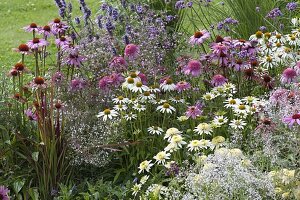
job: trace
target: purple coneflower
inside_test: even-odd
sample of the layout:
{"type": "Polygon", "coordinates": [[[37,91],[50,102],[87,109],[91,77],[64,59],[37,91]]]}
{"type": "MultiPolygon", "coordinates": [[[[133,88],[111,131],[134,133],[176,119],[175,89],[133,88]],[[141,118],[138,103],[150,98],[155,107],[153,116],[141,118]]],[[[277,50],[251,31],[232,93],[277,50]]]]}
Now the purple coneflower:
{"type": "Polygon", "coordinates": [[[210,33],[208,31],[204,30],[200,31],[198,31],[194,33],[194,35],[190,37],[189,43],[193,45],[198,44],[196,45],[200,45],[204,43],[204,41],[210,37],[210,33]]]}
{"type": "Polygon", "coordinates": [[[77,47],[73,47],[75,48],[67,48],[66,50],[69,54],[65,61],[65,64],[77,67],[80,67],[81,63],[87,59],[83,56],[79,55],[79,48],[77,47]]]}
{"type": "Polygon", "coordinates": [[[41,28],[42,27],[38,27],[36,23],[31,23],[31,24],[23,28],[26,32],[38,32],[41,28]]]}
{"type": "Polygon", "coordinates": [[[16,48],[12,49],[16,52],[18,52],[22,54],[26,55],[30,54],[30,49],[28,45],[26,44],[20,44],[18,48],[16,48]]]}
{"type": "Polygon", "coordinates": [[[291,68],[288,68],[284,70],[281,76],[281,83],[284,84],[289,84],[296,81],[297,74],[295,70],[291,68]]]}
{"type": "Polygon", "coordinates": [[[186,116],[186,117],[190,118],[195,119],[201,115],[202,114],[202,110],[197,106],[189,106],[185,114],[186,116]]]}
{"type": "Polygon", "coordinates": [[[29,41],[28,43],[27,41],[27,45],[28,45],[30,49],[38,49],[39,47],[43,47],[48,45],[49,44],[45,39],[35,38],[34,39],[29,41]]]}
{"type": "Polygon", "coordinates": [[[130,59],[135,59],[138,55],[139,51],[139,47],[137,45],[133,44],[128,44],[127,46],[126,44],[124,55],[130,59]]]}
{"type": "Polygon", "coordinates": [[[28,108],[30,109],[25,110],[25,112],[24,112],[26,116],[27,116],[30,121],[37,121],[38,117],[37,118],[37,114],[32,111],[32,108],[28,108]]]}
{"type": "Polygon", "coordinates": [[[185,81],[181,81],[176,84],[176,89],[179,93],[180,92],[190,89],[191,87],[190,83],[189,83],[185,81]]]}
{"type": "Polygon", "coordinates": [[[54,73],[52,77],[52,82],[57,85],[60,85],[62,82],[64,78],[63,74],[59,71],[58,71],[54,73]]]}
{"type": "Polygon", "coordinates": [[[215,87],[220,86],[226,83],[227,81],[227,79],[222,75],[218,74],[214,76],[213,77],[211,81],[211,84],[215,87]]]}
{"type": "Polygon", "coordinates": [[[8,195],[8,192],[9,194],[10,190],[4,186],[0,186],[0,199],[3,200],[9,200],[10,199],[8,195]]]}
{"type": "Polygon", "coordinates": [[[202,65],[199,61],[195,60],[191,60],[183,69],[183,71],[186,75],[190,75],[194,77],[199,76],[201,72],[201,69],[202,65]]]}
{"type": "Polygon", "coordinates": [[[87,84],[85,80],[81,78],[76,78],[72,80],[71,79],[70,86],[70,90],[73,91],[79,91],[85,88],[87,84]]]}
{"type": "Polygon", "coordinates": [[[33,88],[45,89],[47,86],[47,84],[44,78],[40,76],[36,76],[38,77],[35,77],[33,81],[31,82],[30,86],[33,88]]]}
{"type": "Polygon", "coordinates": [[[288,124],[290,127],[294,125],[295,123],[299,125],[300,125],[300,113],[295,113],[297,114],[292,114],[294,115],[290,116],[283,118],[283,122],[288,124]]]}
{"type": "Polygon", "coordinates": [[[119,72],[125,71],[127,68],[127,63],[125,59],[121,56],[117,56],[113,58],[109,64],[109,66],[119,72]]]}
{"type": "Polygon", "coordinates": [[[71,40],[69,38],[62,36],[61,37],[55,40],[56,46],[58,47],[62,47],[69,46],[71,40]]]}
{"type": "Polygon", "coordinates": [[[45,39],[51,36],[52,32],[51,29],[51,27],[47,25],[45,26],[39,30],[39,34],[42,34],[43,35],[45,39]]]}

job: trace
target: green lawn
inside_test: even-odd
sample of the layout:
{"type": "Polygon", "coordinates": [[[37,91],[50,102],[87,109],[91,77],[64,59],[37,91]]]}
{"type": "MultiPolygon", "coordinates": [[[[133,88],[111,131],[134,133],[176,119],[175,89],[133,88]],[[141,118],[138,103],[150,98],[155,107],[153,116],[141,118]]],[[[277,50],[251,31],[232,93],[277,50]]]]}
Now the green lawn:
{"type": "MultiPolygon", "coordinates": [[[[37,23],[39,25],[45,25],[54,18],[58,16],[58,10],[53,0],[0,0],[0,19],[2,19],[0,25],[0,67],[13,65],[21,58],[18,54],[12,51],[12,48],[17,47],[20,43],[24,43],[31,39],[31,34],[23,31],[21,28],[33,22],[37,23]]],[[[98,0],[86,0],[88,6],[92,8],[92,10],[96,10],[99,6],[98,0]]],[[[74,9],[75,9],[79,12],[78,0],[72,0],[74,9]]]]}

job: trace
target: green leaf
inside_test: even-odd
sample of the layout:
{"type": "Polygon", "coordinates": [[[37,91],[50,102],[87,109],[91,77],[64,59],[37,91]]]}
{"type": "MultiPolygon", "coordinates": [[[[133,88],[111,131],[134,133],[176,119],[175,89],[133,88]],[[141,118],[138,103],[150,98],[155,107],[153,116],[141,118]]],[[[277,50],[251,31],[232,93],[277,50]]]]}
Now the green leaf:
{"type": "Polygon", "coordinates": [[[37,189],[35,188],[30,188],[28,192],[32,200],[39,200],[39,194],[37,189]]]}
{"type": "Polygon", "coordinates": [[[17,181],[13,183],[13,189],[16,194],[18,194],[21,190],[23,187],[25,183],[25,181],[23,180],[21,181],[17,181]]]}

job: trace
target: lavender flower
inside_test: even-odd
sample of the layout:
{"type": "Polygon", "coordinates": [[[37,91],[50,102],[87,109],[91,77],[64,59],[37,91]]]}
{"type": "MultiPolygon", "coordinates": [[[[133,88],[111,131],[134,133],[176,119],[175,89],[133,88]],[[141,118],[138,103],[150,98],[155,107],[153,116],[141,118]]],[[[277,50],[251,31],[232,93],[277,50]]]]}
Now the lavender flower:
{"type": "Polygon", "coordinates": [[[298,7],[298,3],[296,2],[290,2],[286,5],[286,9],[289,11],[295,11],[298,7]]]}
{"type": "Polygon", "coordinates": [[[266,16],[266,17],[274,20],[275,19],[278,17],[282,16],[283,14],[279,8],[275,8],[269,12],[266,16]]]}
{"type": "Polygon", "coordinates": [[[185,5],[183,0],[180,0],[176,2],[175,5],[175,9],[181,9],[185,8],[185,5]]]}

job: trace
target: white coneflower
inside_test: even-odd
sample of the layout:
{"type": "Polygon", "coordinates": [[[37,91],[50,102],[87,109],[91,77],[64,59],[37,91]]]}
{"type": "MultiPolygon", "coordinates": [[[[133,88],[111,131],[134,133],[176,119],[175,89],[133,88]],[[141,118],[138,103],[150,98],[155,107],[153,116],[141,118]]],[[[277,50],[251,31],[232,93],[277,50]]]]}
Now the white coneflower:
{"type": "Polygon", "coordinates": [[[188,151],[199,151],[201,146],[201,144],[200,140],[192,140],[188,145],[188,151]]]}
{"type": "Polygon", "coordinates": [[[127,106],[123,104],[117,104],[119,105],[115,105],[113,108],[118,111],[123,111],[127,110],[127,106]]]}
{"type": "Polygon", "coordinates": [[[136,104],[132,107],[133,109],[138,111],[139,112],[145,111],[146,110],[146,106],[138,103],[136,104]]]}
{"type": "Polygon", "coordinates": [[[195,132],[201,135],[204,134],[210,135],[213,130],[211,125],[206,123],[201,123],[194,129],[194,133],[195,132]]]}
{"type": "Polygon", "coordinates": [[[173,91],[176,90],[176,86],[173,82],[172,79],[168,78],[161,84],[160,83],[160,88],[165,92],[173,91]]]}
{"type": "Polygon", "coordinates": [[[147,181],[149,179],[149,175],[143,175],[145,176],[141,177],[140,182],[140,184],[144,185],[147,181]]]}
{"type": "Polygon", "coordinates": [[[229,98],[224,102],[225,106],[223,107],[227,108],[231,108],[235,106],[240,104],[241,102],[241,100],[239,99],[229,98]]]}
{"type": "Polygon", "coordinates": [[[279,43],[284,44],[286,41],[286,39],[283,34],[277,33],[275,31],[274,35],[271,36],[269,40],[270,42],[275,43],[279,43]]]}
{"type": "Polygon", "coordinates": [[[249,112],[249,108],[250,108],[248,105],[240,104],[233,107],[234,108],[234,112],[240,114],[247,114],[249,112]]]}
{"type": "Polygon", "coordinates": [[[137,82],[134,84],[135,85],[129,88],[131,90],[129,91],[142,93],[149,90],[148,86],[142,84],[142,82],[137,82]]]}
{"type": "Polygon", "coordinates": [[[277,59],[273,56],[269,55],[264,57],[263,57],[261,61],[261,65],[265,68],[267,69],[271,69],[278,65],[278,59],[277,59]]]}
{"type": "Polygon", "coordinates": [[[164,139],[167,139],[169,142],[174,135],[179,135],[183,132],[180,131],[176,128],[169,128],[166,132],[165,137],[164,135],[164,139]]]}
{"type": "Polygon", "coordinates": [[[251,35],[249,39],[250,41],[255,40],[260,44],[263,44],[264,42],[264,35],[262,31],[257,31],[255,34],[251,35]]]}
{"type": "Polygon", "coordinates": [[[188,120],[188,117],[184,115],[185,116],[181,116],[177,117],[177,120],[181,122],[188,120]]]}
{"type": "Polygon", "coordinates": [[[229,125],[234,129],[244,129],[244,126],[247,124],[241,119],[234,119],[234,121],[233,119],[229,125]]]}
{"type": "Polygon", "coordinates": [[[177,97],[171,97],[169,100],[174,103],[185,103],[185,100],[181,98],[177,97]]]}
{"type": "Polygon", "coordinates": [[[165,164],[165,161],[169,159],[170,159],[170,155],[172,154],[168,153],[164,152],[166,151],[163,151],[159,152],[156,156],[152,157],[157,161],[154,163],[162,164],[160,163],[165,164]]]}
{"type": "Polygon", "coordinates": [[[212,93],[207,93],[203,95],[202,98],[207,101],[211,100],[215,98],[215,95],[212,93]]]}
{"type": "Polygon", "coordinates": [[[145,91],[143,94],[139,95],[139,99],[144,102],[148,100],[154,100],[155,99],[155,95],[150,93],[150,91],[145,91]]]}
{"type": "Polygon", "coordinates": [[[228,119],[225,117],[221,115],[220,116],[218,115],[214,117],[213,122],[215,124],[219,126],[220,126],[228,122],[228,119]]]}
{"type": "Polygon", "coordinates": [[[112,119],[114,117],[118,116],[118,114],[115,110],[105,109],[105,110],[101,112],[96,116],[100,118],[101,116],[104,122],[105,121],[108,119],[112,119]]]}
{"type": "Polygon", "coordinates": [[[164,103],[163,105],[159,106],[158,106],[156,110],[160,111],[162,113],[166,113],[164,112],[171,114],[177,110],[168,103],[164,103]]]}
{"type": "Polygon", "coordinates": [[[136,183],[131,189],[132,191],[132,195],[135,196],[136,196],[139,191],[141,190],[141,186],[143,185],[139,184],[136,183]]]}
{"type": "Polygon", "coordinates": [[[259,101],[259,99],[255,97],[251,96],[248,96],[244,98],[243,97],[242,101],[249,105],[254,104],[258,101],[259,101]]]}
{"type": "Polygon", "coordinates": [[[207,148],[213,149],[214,147],[214,146],[211,142],[210,140],[201,139],[200,142],[200,148],[208,149],[207,148]]]}
{"type": "Polygon", "coordinates": [[[146,160],[142,162],[141,162],[138,168],[140,169],[138,173],[140,173],[145,172],[143,171],[149,172],[151,168],[154,164],[151,163],[151,159],[150,161],[146,160]]]}
{"type": "Polygon", "coordinates": [[[291,46],[299,46],[300,42],[299,38],[297,37],[293,34],[289,34],[287,37],[288,44],[291,46]]]}
{"type": "Polygon", "coordinates": [[[157,135],[161,135],[163,133],[163,129],[157,126],[152,126],[147,129],[150,134],[155,135],[156,134],[157,135]]]}
{"type": "Polygon", "coordinates": [[[159,105],[164,103],[168,101],[161,99],[152,99],[154,100],[150,100],[149,102],[154,105],[159,105]]]}
{"type": "Polygon", "coordinates": [[[177,145],[174,143],[169,143],[164,149],[165,152],[172,152],[170,153],[177,151],[179,149],[177,145]]]}
{"type": "Polygon", "coordinates": [[[222,136],[217,136],[212,139],[212,144],[217,147],[219,147],[225,142],[225,138],[222,136]]]}
{"type": "Polygon", "coordinates": [[[137,117],[137,115],[132,113],[128,113],[130,114],[126,114],[124,117],[126,121],[130,121],[136,119],[137,117]]]}
{"type": "Polygon", "coordinates": [[[123,96],[119,96],[117,97],[112,99],[113,103],[118,104],[124,104],[128,102],[128,98],[124,98],[123,96]]]}
{"type": "Polygon", "coordinates": [[[136,82],[134,81],[136,80],[130,77],[128,77],[128,79],[127,77],[125,81],[122,85],[122,88],[125,89],[125,88],[129,89],[133,87],[134,87],[134,86],[136,82]]]}
{"type": "Polygon", "coordinates": [[[152,93],[159,93],[160,92],[159,85],[153,85],[149,87],[149,91],[152,93]]]}
{"type": "Polygon", "coordinates": [[[182,148],[182,145],[185,145],[186,143],[187,142],[183,141],[183,137],[180,135],[174,135],[171,139],[171,141],[169,141],[177,146],[177,147],[182,148]]]}

